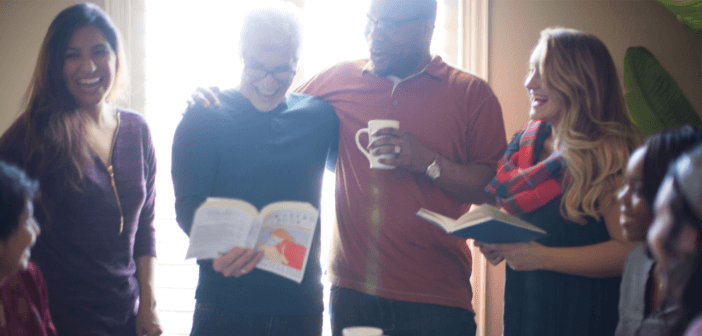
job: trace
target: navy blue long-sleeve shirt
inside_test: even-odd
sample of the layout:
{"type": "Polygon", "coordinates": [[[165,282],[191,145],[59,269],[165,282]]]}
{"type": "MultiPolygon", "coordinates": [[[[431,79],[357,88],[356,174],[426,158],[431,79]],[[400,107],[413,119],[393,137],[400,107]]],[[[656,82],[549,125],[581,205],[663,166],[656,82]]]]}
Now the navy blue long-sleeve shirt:
{"type": "MultiPolygon", "coordinates": [[[[187,111],[177,129],[173,142],[172,163],[172,174],[175,191],[177,220],[184,232],[189,233],[195,210],[208,196],[244,199],[260,209],[269,203],[286,200],[307,202],[320,209],[323,173],[327,164],[335,160],[338,137],[338,120],[332,107],[321,99],[301,94],[288,94],[285,102],[270,112],[259,112],[239,91],[229,90],[220,94],[220,107],[198,108],[187,111]]],[[[319,262],[320,230],[318,223],[303,280],[301,284],[258,269],[240,278],[227,278],[213,270],[211,260],[199,260],[200,274],[196,295],[197,301],[232,310],[257,314],[290,315],[320,313],[323,308],[322,299],[321,270],[319,262]]]]}

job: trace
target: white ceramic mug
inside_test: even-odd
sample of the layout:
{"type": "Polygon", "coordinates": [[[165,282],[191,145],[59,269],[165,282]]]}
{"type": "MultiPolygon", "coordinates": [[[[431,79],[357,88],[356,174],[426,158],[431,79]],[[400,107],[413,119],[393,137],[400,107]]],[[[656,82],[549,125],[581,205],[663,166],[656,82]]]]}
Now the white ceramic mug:
{"type": "Polygon", "coordinates": [[[379,328],[374,327],[360,326],[355,326],[353,327],[348,327],[343,329],[342,334],[344,336],[383,336],[383,330],[379,328]]]}
{"type": "Polygon", "coordinates": [[[396,167],[379,162],[379,159],[384,158],[392,158],[396,155],[393,153],[376,156],[367,151],[365,147],[360,144],[360,135],[364,133],[368,134],[369,140],[369,144],[381,137],[373,136],[374,133],[383,128],[388,128],[399,129],[399,121],[395,120],[369,120],[367,128],[363,128],[358,131],[355,138],[358,149],[367,157],[370,162],[370,169],[393,169],[396,167]]]}

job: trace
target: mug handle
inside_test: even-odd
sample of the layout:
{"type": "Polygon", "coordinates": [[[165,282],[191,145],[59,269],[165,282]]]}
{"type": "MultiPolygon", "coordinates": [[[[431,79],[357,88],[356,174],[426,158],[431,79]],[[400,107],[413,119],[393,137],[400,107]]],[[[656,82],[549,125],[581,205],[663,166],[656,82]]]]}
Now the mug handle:
{"type": "Polygon", "coordinates": [[[360,135],[363,133],[369,134],[369,129],[367,128],[363,128],[358,131],[357,132],[355,138],[358,149],[366,156],[369,161],[372,161],[371,154],[361,145],[360,140],[360,135]]]}

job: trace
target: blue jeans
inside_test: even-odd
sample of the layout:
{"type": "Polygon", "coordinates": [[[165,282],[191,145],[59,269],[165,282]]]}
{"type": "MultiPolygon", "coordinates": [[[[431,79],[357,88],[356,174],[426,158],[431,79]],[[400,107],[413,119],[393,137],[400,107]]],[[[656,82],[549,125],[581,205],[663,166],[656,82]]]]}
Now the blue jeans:
{"type": "Polygon", "coordinates": [[[409,302],[387,299],[336,286],[333,286],[330,291],[330,315],[333,336],[341,336],[343,328],[351,326],[372,326],[382,328],[385,335],[394,336],[462,336],[467,335],[474,336],[477,328],[474,318],[474,313],[464,309],[430,304],[409,302]]]}
{"type": "Polygon", "coordinates": [[[246,335],[257,336],[320,336],[322,332],[322,324],[323,320],[322,313],[307,315],[259,315],[227,310],[207,304],[198,303],[194,312],[191,336],[246,335]]]}

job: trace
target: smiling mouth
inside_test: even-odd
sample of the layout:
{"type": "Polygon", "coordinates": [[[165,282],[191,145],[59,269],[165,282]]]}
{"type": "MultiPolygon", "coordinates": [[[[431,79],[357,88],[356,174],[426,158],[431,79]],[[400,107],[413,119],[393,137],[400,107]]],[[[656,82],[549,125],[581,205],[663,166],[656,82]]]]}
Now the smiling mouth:
{"type": "Polygon", "coordinates": [[[547,103],[548,102],[548,98],[547,97],[533,96],[532,97],[532,107],[538,107],[543,105],[547,103]]]}
{"type": "Polygon", "coordinates": [[[262,98],[270,99],[274,98],[278,93],[280,89],[280,88],[277,89],[273,91],[267,92],[265,92],[257,88],[257,90],[260,96],[264,97],[262,98]]]}
{"type": "Polygon", "coordinates": [[[103,81],[103,77],[98,77],[96,78],[77,80],[77,82],[78,86],[85,89],[90,89],[100,85],[103,81]]]}

